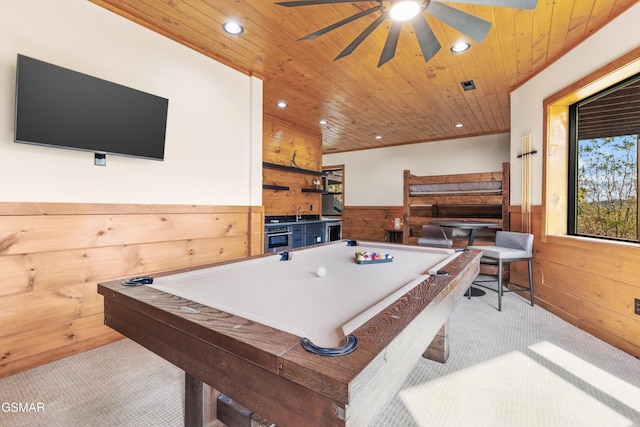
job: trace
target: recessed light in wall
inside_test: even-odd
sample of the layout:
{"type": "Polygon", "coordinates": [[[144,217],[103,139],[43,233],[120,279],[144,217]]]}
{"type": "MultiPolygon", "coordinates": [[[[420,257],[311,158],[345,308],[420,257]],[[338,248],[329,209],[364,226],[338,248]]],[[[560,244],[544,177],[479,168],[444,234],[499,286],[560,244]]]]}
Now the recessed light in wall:
{"type": "Polygon", "coordinates": [[[327,120],[322,119],[322,121],[321,119],[318,123],[321,125],[326,125],[328,123],[327,120]]]}
{"type": "Polygon", "coordinates": [[[458,123],[453,126],[456,128],[461,128],[465,125],[462,123],[458,123]]]}
{"type": "Polygon", "coordinates": [[[227,33],[233,35],[238,35],[243,33],[244,29],[240,24],[234,21],[226,21],[222,26],[223,30],[227,33]]]}
{"type": "Polygon", "coordinates": [[[276,106],[279,108],[285,108],[289,105],[287,103],[283,101],[278,101],[280,102],[277,102],[276,106]]]}
{"type": "Polygon", "coordinates": [[[465,51],[469,49],[470,48],[470,44],[468,42],[464,41],[460,41],[456,43],[450,48],[450,52],[456,53],[460,53],[465,51]]]}

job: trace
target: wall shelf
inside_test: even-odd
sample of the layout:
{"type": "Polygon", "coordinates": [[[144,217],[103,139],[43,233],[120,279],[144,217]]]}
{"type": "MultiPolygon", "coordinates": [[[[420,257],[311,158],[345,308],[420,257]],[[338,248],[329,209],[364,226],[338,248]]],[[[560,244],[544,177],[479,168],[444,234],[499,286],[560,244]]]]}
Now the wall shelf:
{"type": "Polygon", "coordinates": [[[301,190],[302,192],[313,193],[323,193],[325,192],[321,189],[309,188],[302,188],[301,190]]]}
{"type": "Polygon", "coordinates": [[[263,184],[262,188],[265,189],[280,191],[287,191],[291,188],[287,186],[271,185],[267,184],[263,184]]]}
{"type": "Polygon", "coordinates": [[[276,164],[265,162],[262,163],[264,168],[274,169],[292,172],[305,174],[317,176],[322,176],[323,172],[319,171],[315,171],[296,167],[276,164]]]}

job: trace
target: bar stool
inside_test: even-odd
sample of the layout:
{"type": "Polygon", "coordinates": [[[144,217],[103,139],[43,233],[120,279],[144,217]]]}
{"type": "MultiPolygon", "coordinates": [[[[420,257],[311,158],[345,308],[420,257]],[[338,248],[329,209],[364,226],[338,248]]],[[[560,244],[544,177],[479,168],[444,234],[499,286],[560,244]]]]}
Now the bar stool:
{"type": "MultiPolygon", "coordinates": [[[[508,263],[522,261],[528,261],[529,288],[520,285],[509,283],[510,284],[523,289],[528,289],[530,293],[530,305],[534,306],[534,295],[532,273],[532,249],[534,236],[531,234],[515,232],[501,231],[496,231],[495,245],[481,246],[469,246],[468,249],[473,249],[482,251],[482,257],[481,262],[485,260],[493,263],[497,262],[498,270],[497,278],[498,282],[498,311],[501,311],[501,301],[503,293],[502,274],[502,269],[503,263],[508,263]]],[[[474,281],[473,284],[479,285],[480,283],[489,281],[474,281]]]]}

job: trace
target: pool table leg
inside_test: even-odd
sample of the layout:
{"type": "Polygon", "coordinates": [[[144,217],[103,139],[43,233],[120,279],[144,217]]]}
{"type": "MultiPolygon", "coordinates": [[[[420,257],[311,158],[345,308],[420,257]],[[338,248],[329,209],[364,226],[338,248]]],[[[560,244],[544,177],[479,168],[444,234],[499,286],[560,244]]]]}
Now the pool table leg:
{"type": "Polygon", "coordinates": [[[199,426],[208,426],[212,427],[221,424],[217,422],[217,398],[220,393],[198,379],[186,372],[185,373],[185,391],[184,414],[184,423],[185,427],[199,426]]]}
{"type": "Polygon", "coordinates": [[[422,356],[427,359],[442,363],[445,363],[449,356],[448,334],[449,324],[448,319],[438,332],[427,349],[424,352],[422,356]]]}

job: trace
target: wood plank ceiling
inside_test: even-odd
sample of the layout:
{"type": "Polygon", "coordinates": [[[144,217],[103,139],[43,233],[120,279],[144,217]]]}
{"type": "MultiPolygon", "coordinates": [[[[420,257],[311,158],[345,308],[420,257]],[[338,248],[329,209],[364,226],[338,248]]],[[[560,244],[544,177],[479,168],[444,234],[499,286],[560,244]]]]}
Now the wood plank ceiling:
{"type": "Polygon", "coordinates": [[[411,25],[403,25],[395,58],[378,69],[377,64],[390,27],[387,19],[350,55],[334,62],[335,57],[376,18],[375,14],[361,18],[313,40],[296,41],[304,36],[377,4],[368,2],[284,8],[268,0],[89,0],[99,5],[245,73],[264,78],[264,113],[322,134],[323,152],[328,153],[508,132],[510,124],[509,92],[517,87],[636,3],[639,0],[539,0],[534,11],[453,3],[448,5],[493,22],[491,31],[480,45],[427,14],[426,18],[443,48],[428,62],[424,62],[411,25]],[[241,36],[230,36],[223,32],[221,25],[232,18],[245,26],[241,36]],[[448,48],[461,38],[470,41],[471,49],[461,54],[452,54],[448,48]],[[473,80],[476,90],[464,91],[461,82],[473,80]],[[275,104],[283,99],[290,106],[279,110],[275,104]],[[318,123],[321,119],[329,121],[325,126],[318,123]],[[453,126],[458,123],[464,123],[460,129],[453,126]]]}

